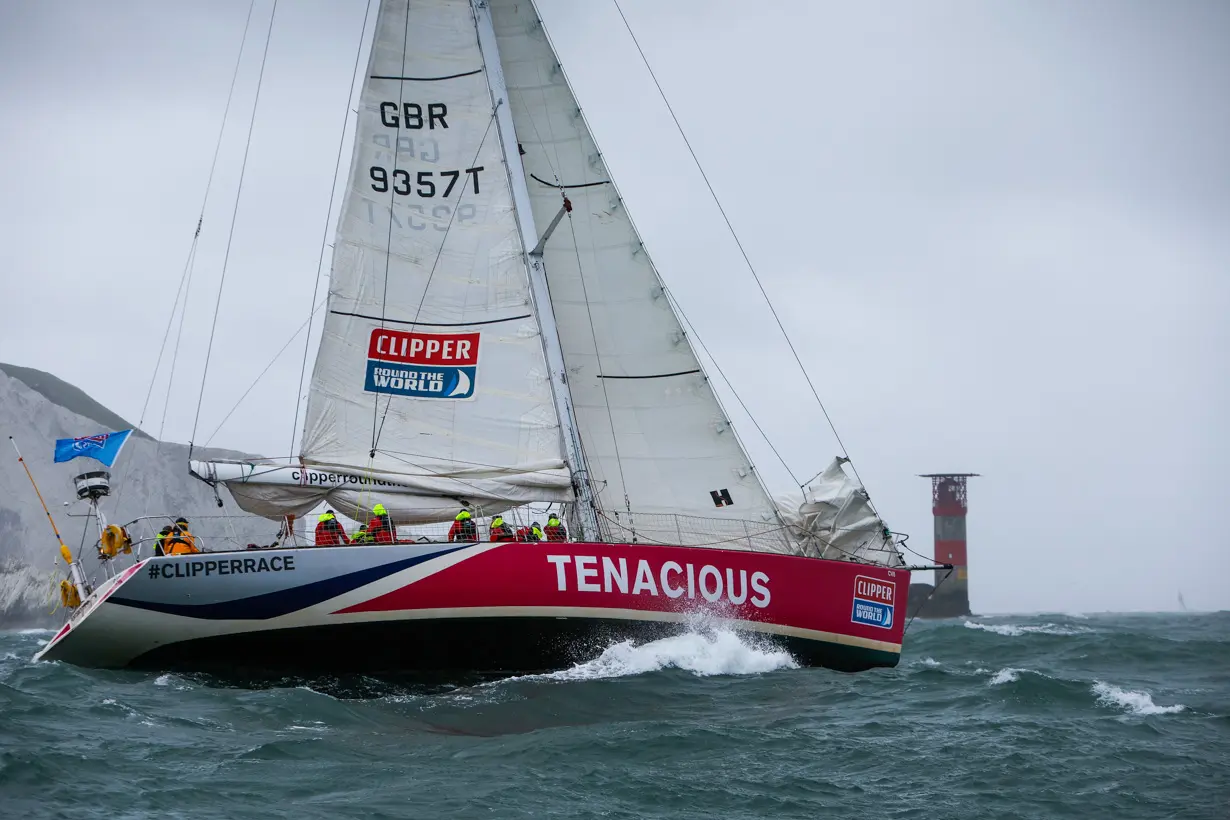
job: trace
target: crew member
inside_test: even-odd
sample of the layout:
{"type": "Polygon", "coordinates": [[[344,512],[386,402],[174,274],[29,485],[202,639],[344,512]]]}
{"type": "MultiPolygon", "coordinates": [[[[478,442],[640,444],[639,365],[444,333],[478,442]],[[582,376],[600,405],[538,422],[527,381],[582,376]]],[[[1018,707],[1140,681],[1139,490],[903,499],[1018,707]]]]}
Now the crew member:
{"type": "Polygon", "coordinates": [[[368,531],[366,524],[362,524],[351,540],[351,544],[369,543],[373,540],[371,535],[368,531]]]}
{"type": "Polygon", "coordinates": [[[490,541],[495,542],[510,542],[515,540],[514,532],[501,516],[497,516],[492,519],[490,526],[490,541]]]}
{"type": "Polygon", "coordinates": [[[548,523],[544,530],[545,538],[548,542],[562,542],[567,541],[567,533],[566,528],[561,522],[557,515],[551,514],[548,519],[548,523]]]}
{"type": "Polygon", "coordinates": [[[531,526],[518,528],[516,535],[516,540],[523,542],[534,542],[543,540],[542,531],[537,522],[534,522],[531,526]]]}
{"type": "Polygon", "coordinates": [[[378,503],[373,508],[372,512],[373,516],[368,525],[368,533],[374,542],[380,544],[395,543],[395,531],[386,508],[378,503]]]}
{"type": "Polygon", "coordinates": [[[190,532],[188,519],[181,517],[176,519],[174,527],[169,535],[163,540],[163,548],[165,553],[170,555],[193,554],[200,553],[197,538],[190,532]]]}
{"type": "Polygon", "coordinates": [[[454,521],[448,532],[448,541],[477,541],[477,529],[470,512],[463,507],[455,517],[454,521]]]}
{"type": "Polygon", "coordinates": [[[165,547],[166,540],[175,530],[174,525],[167,525],[159,531],[155,539],[154,556],[162,556],[166,554],[165,547]]]}
{"type": "Polygon", "coordinates": [[[315,530],[315,542],[317,546],[328,546],[345,545],[350,543],[343,527],[337,520],[333,510],[328,510],[318,517],[318,523],[315,530]]]}

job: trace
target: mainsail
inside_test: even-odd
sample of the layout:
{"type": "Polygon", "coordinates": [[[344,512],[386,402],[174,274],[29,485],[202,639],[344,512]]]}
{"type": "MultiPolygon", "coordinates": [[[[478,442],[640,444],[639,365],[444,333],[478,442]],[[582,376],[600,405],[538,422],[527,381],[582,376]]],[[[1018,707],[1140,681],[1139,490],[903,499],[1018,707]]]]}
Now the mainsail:
{"type": "Polygon", "coordinates": [[[307,510],[325,498],[346,508],[367,507],[379,499],[402,524],[451,518],[461,502],[492,512],[530,501],[569,501],[573,496],[544,359],[543,344],[530,299],[526,266],[471,6],[457,0],[382,0],[360,102],[353,157],[335,243],[326,318],[310,389],[300,467],[213,468],[213,475],[227,482],[242,507],[265,515],[307,510]]]}

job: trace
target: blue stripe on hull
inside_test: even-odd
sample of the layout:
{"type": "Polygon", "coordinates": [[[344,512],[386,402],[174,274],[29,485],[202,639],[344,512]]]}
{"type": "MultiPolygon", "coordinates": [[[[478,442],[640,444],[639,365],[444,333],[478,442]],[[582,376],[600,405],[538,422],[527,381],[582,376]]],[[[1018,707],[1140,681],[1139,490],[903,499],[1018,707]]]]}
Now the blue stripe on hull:
{"type": "Polygon", "coordinates": [[[264,620],[287,614],[325,601],[413,566],[456,551],[464,547],[455,547],[401,560],[290,588],[234,600],[203,604],[187,604],[144,601],[114,595],[108,599],[109,603],[194,618],[212,620],[264,620]]]}

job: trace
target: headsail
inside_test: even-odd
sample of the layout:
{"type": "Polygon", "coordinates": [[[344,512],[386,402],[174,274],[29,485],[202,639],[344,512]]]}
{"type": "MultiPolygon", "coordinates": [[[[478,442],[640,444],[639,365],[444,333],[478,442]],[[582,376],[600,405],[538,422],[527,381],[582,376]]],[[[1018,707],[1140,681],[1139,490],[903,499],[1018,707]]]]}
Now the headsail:
{"type": "MultiPolygon", "coordinates": [[[[565,192],[573,206],[570,214],[543,246],[542,253],[588,467],[606,517],[632,512],[777,522],[775,508],[729,424],[672,309],[657,274],[622,204],[532,3],[521,0],[489,0],[536,224],[546,227],[560,212],[565,192]]],[[[672,521],[658,538],[675,543],[687,538],[672,521]]]]}
{"type": "MultiPolygon", "coordinates": [[[[470,4],[456,0],[382,0],[359,109],[352,163],[336,237],[326,319],[310,388],[301,460],[310,469],[385,481],[385,490],[399,497],[386,507],[403,523],[438,519],[463,500],[493,511],[529,501],[571,501],[572,485],[562,455],[560,431],[547,377],[542,341],[530,300],[525,260],[470,4]]],[[[297,489],[291,476],[263,468],[229,482],[243,507],[265,514],[322,500],[319,486],[297,489]]]]}

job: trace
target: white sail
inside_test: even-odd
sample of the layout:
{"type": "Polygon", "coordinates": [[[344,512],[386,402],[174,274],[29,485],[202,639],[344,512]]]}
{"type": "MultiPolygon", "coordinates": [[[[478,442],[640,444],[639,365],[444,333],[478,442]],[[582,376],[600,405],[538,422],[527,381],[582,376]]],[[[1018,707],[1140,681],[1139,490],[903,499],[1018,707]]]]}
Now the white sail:
{"type": "Polygon", "coordinates": [[[593,484],[607,538],[841,556],[847,549],[875,563],[900,561],[860,487],[831,472],[809,496],[780,507],[769,497],[716,398],[612,182],[531,1],[478,0],[478,16],[468,0],[382,0],[360,108],[352,165],[337,233],[328,308],[312,381],[300,465],[193,463],[195,472],[227,485],[242,508],[263,515],[303,514],[322,501],[359,518],[373,503],[383,503],[400,524],[450,519],[459,502],[490,515],[530,501],[574,501],[559,419],[573,417],[585,457],[569,456],[593,484]],[[534,310],[527,265],[544,265],[551,309],[534,310]],[[554,400],[543,345],[562,360],[566,383],[554,400]],[[559,339],[541,337],[553,312],[559,339]],[[518,228],[517,202],[533,216],[518,228]]]}
{"type": "MultiPolygon", "coordinates": [[[[360,102],[352,162],[335,241],[326,319],[309,392],[301,465],[357,477],[383,477],[400,488],[394,517],[405,523],[451,517],[459,501],[496,509],[530,501],[571,501],[572,490],[546,371],[542,341],[529,296],[527,270],[471,7],[463,0],[382,0],[360,102]]],[[[230,482],[242,507],[268,515],[320,501],[319,487],[296,489],[264,470],[230,482]]],[[[327,496],[337,502],[342,489],[327,496]]]]}
{"type": "MultiPolygon", "coordinates": [[[[775,508],[733,432],[664,293],[657,274],[623,206],[532,4],[523,0],[489,0],[536,224],[544,228],[559,214],[565,192],[573,209],[544,244],[542,252],[586,461],[605,515],[627,521],[627,511],[760,522],[776,521],[775,508]]],[[[696,540],[665,521],[658,539],[676,543],[696,540]]]]}

